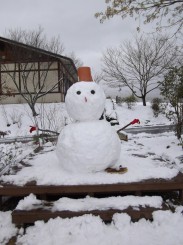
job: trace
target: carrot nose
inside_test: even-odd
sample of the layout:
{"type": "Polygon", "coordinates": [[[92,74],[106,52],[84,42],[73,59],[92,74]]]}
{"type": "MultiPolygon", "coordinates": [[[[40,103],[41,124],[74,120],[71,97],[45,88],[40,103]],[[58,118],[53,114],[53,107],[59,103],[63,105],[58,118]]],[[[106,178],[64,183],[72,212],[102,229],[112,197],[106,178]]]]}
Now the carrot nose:
{"type": "Polygon", "coordinates": [[[87,98],[85,96],[85,102],[87,102],[87,98]]]}

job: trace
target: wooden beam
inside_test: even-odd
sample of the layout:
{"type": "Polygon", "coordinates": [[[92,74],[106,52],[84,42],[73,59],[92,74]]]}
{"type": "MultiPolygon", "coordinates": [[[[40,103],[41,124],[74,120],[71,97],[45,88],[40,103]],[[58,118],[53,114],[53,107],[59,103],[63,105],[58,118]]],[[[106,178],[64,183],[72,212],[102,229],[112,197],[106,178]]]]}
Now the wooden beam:
{"type": "Polygon", "coordinates": [[[2,87],[1,74],[1,62],[0,64],[0,96],[2,93],[2,87]]]}
{"type": "Polygon", "coordinates": [[[138,209],[134,209],[131,207],[129,207],[123,210],[114,209],[102,210],[80,211],[68,211],[70,210],[62,211],[57,211],[53,212],[49,210],[44,209],[28,210],[30,211],[24,210],[14,210],[12,213],[12,222],[18,225],[29,224],[31,224],[39,220],[47,221],[52,218],[58,218],[56,217],[66,218],[70,218],[77,217],[88,214],[91,214],[95,216],[100,216],[101,219],[106,222],[111,222],[114,214],[119,213],[126,213],[131,217],[132,221],[137,221],[142,218],[148,219],[151,220],[153,219],[152,213],[155,211],[160,210],[168,210],[168,207],[165,205],[163,205],[162,208],[146,207],[139,207],[138,209]]]}
{"type": "Polygon", "coordinates": [[[86,195],[90,193],[94,193],[94,195],[105,194],[105,195],[112,194],[138,193],[139,192],[143,193],[148,192],[156,192],[158,193],[164,191],[168,192],[171,191],[177,191],[182,193],[183,189],[183,174],[179,173],[175,178],[169,180],[163,179],[153,179],[140,182],[125,183],[109,184],[74,185],[62,185],[58,186],[50,185],[48,186],[44,185],[36,185],[36,183],[28,183],[24,186],[20,186],[12,185],[4,183],[0,183],[0,196],[25,196],[31,193],[37,194],[56,195],[64,196],[65,195],[86,195]]]}

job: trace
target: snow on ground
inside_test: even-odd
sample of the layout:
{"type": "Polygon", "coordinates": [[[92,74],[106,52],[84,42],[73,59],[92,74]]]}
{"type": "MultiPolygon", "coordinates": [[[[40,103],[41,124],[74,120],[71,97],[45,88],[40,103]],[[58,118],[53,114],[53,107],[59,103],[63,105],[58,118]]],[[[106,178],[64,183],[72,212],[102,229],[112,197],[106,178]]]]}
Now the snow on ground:
{"type": "Polygon", "coordinates": [[[11,217],[11,211],[3,212],[0,211],[0,244],[3,245],[8,243],[6,242],[10,240],[9,239],[17,234],[17,230],[19,230],[15,227],[16,226],[12,224],[11,217]]]}
{"type": "MultiPolygon", "coordinates": [[[[52,206],[51,207],[47,207],[47,209],[51,209],[51,211],[65,211],[67,210],[75,212],[80,211],[103,210],[114,209],[123,210],[128,208],[129,206],[134,207],[137,209],[141,206],[143,207],[148,206],[148,207],[161,208],[162,206],[162,201],[163,203],[162,197],[156,196],[151,197],[149,196],[137,197],[139,196],[126,196],[122,197],[120,196],[101,198],[96,198],[88,196],[84,197],[86,198],[73,199],[64,197],[59,199],[56,201],[52,202],[52,206]]],[[[16,208],[18,210],[26,210],[37,209],[43,205],[44,205],[45,201],[43,200],[39,200],[35,195],[31,193],[30,195],[19,201],[19,202],[16,208]]]]}
{"type": "Polygon", "coordinates": [[[161,114],[157,117],[155,117],[153,116],[153,112],[151,108],[151,103],[149,102],[147,102],[147,106],[143,106],[141,102],[138,102],[134,107],[133,105],[132,109],[128,109],[126,104],[122,104],[121,106],[116,105],[116,111],[120,124],[122,127],[132,121],[134,118],[138,118],[140,121],[140,126],[139,124],[133,125],[137,127],[143,126],[158,125],[168,125],[172,123],[165,117],[165,116],[161,114]]]}
{"type": "MultiPolygon", "coordinates": [[[[29,132],[30,126],[34,126],[34,122],[32,118],[30,109],[27,104],[18,104],[14,105],[0,105],[0,131],[6,131],[9,135],[5,137],[22,136],[29,136],[33,135],[29,132]]],[[[147,101],[147,107],[142,106],[142,102],[137,102],[130,111],[125,103],[120,106],[112,103],[110,99],[107,99],[105,107],[108,115],[112,116],[116,116],[117,112],[117,117],[120,123],[120,128],[132,121],[133,119],[138,118],[140,121],[140,125],[136,124],[135,127],[154,125],[170,124],[170,121],[163,116],[164,115],[159,115],[157,118],[153,117],[153,113],[151,107],[151,103],[147,101]],[[116,107],[114,112],[113,107],[116,107]]],[[[38,104],[36,108],[38,113],[40,114],[38,117],[40,128],[44,129],[45,128],[60,132],[65,123],[71,122],[65,109],[65,103],[48,103],[46,104],[38,104]]]]}
{"type": "Polygon", "coordinates": [[[53,145],[52,150],[38,155],[32,159],[25,162],[31,166],[21,169],[16,175],[12,174],[2,176],[0,179],[1,180],[19,185],[23,185],[27,182],[35,180],[39,185],[66,185],[89,184],[96,184],[123,183],[139,181],[151,178],[161,178],[170,179],[177,175],[178,171],[182,171],[182,165],[178,157],[182,155],[182,150],[175,137],[173,131],[172,133],[168,133],[153,135],[149,138],[147,134],[133,135],[129,135],[129,142],[122,142],[121,147],[121,157],[119,165],[121,165],[128,168],[128,173],[115,175],[103,171],[95,173],[71,173],[63,170],[57,158],[54,149],[53,145]]]}
{"type": "MultiPolygon", "coordinates": [[[[112,244],[116,245],[121,244],[141,245],[145,244],[158,245],[183,245],[183,206],[177,206],[174,214],[169,211],[154,211],[152,222],[142,219],[138,222],[132,223],[128,214],[114,214],[112,224],[104,224],[100,218],[89,215],[85,215],[81,217],[66,219],[57,218],[51,219],[45,223],[42,221],[36,222],[34,226],[27,228],[25,234],[11,223],[11,212],[0,212],[0,244],[4,245],[13,235],[18,234],[18,239],[17,244],[32,245],[43,245],[72,244],[76,245],[93,244],[112,244]]],[[[128,168],[128,172],[121,175],[117,175],[100,172],[93,174],[71,174],[62,170],[56,157],[54,152],[55,146],[48,142],[42,154],[38,154],[31,159],[27,157],[23,160],[31,166],[23,169],[16,175],[4,176],[0,179],[21,185],[25,184],[28,181],[36,180],[38,184],[73,184],[96,183],[112,183],[137,181],[150,178],[173,178],[179,171],[183,171],[183,163],[181,162],[182,150],[173,132],[157,134],[152,135],[143,133],[138,135],[128,134],[129,142],[121,141],[121,148],[122,152],[120,160],[121,165],[128,168]]],[[[3,113],[2,107],[0,107],[0,130],[5,131],[9,131],[9,137],[23,135],[31,135],[29,132],[29,126],[33,124],[29,116],[25,112],[25,105],[7,105],[5,106],[11,126],[7,127],[7,122],[6,117],[3,113]],[[16,107],[21,115],[21,123],[12,123],[13,119],[9,115],[14,112],[16,107]]],[[[138,127],[147,125],[169,124],[168,120],[162,116],[154,118],[149,104],[144,108],[141,103],[137,103],[131,110],[128,110],[126,105],[119,106],[115,105],[118,118],[120,124],[115,128],[120,128],[136,118],[140,120],[141,124],[136,126],[138,127]]],[[[23,159],[20,157],[26,157],[35,146],[25,144],[23,149],[20,143],[18,146],[12,146],[14,154],[14,159],[23,159]]],[[[55,127],[61,130],[64,120],[68,120],[63,104],[47,104],[48,108],[54,108],[55,112],[61,110],[64,114],[55,120],[55,127]]],[[[92,206],[93,199],[87,199],[77,201],[85,204],[87,209],[92,206]]],[[[153,198],[148,202],[152,205],[158,205],[160,202],[159,198],[153,198]]],[[[72,206],[72,200],[61,200],[57,204],[57,210],[62,203],[67,203],[72,206]]],[[[113,113],[111,101],[107,101],[107,111],[113,113]]],[[[132,201],[130,196],[126,196],[126,201],[132,201]]],[[[0,148],[5,149],[6,145],[1,143],[0,148]]],[[[136,197],[135,204],[141,201],[136,197]]],[[[108,200],[107,204],[101,206],[109,205],[111,200],[108,200]]],[[[7,152],[12,148],[9,145],[7,152]]],[[[28,206],[31,204],[29,199],[28,206]]],[[[34,198],[30,199],[36,202],[34,198]]],[[[123,198],[123,205],[125,203],[123,198]]]]}
{"type": "MultiPolygon", "coordinates": [[[[27,228],[24,235],[20,230],[18,238],[17,244],[30,245],[71,245],[94,245],[98,244],[103,245],[129,245],[145,245],[149,244],[154,245],[183,245],[183,235],[182,231],[183,225],[182,208],[177,208],[176,212],[172,213],[169,211],[155,211],[153,214],[153,221],[151,222],[142,218],[139,222],[132,223],[128,214],[115,214],[113,217],[113,221],[109,224],[104,224],[100,218],[90,215],[84,215],[80,217],[68,219],[60,219],[62,218],[50,219],[46,224],[42,221],[37,221],[34,226],[27,228]]],[[[5,245],[8,237],[15,234],[15,229],[10,222],[8,225],[9,234],[3,237],[4,232],[0,234],[0,239],[1,245],[5,245]]],[[[4,222],[5,218],[10,217],[9,213],[0,213],[3,214],[4,219],[2,223],[0,223],[1,229],[7,231],[7,223],[4,222]]]]}
{"type": "Polygon", "coordinates": [[[143,245],[151,244],[182,245],[183,241],[182,229],[183,225],[183,219],[179,213],[172,214],[172,213],[168,211],[166,212],[154,212],[154,220],[152,223],[145,220],[135,223],[130,222],[129,216],[125,214],[118,214],[114,215],[112,224],[106,225],[104,224],[99,217],[94,217],[90,215],[85,215],[79,218],[67,219],[64,220],[59,218],[49,221],[46,225],[42,222],[36,222],[35,226],[28,229],[26,234],[18,239],[18,242],[25,244],[49,245],[52,244],[67,244],[80,245],[89,244],[93,245],[97,244],[104,245],[108,245],[112,244],[116,245],[120,244],[143,245]],[[171,219],[171,225],[168,223],[171,219]]]}
{"type": "MultiPolygon", "coordinates": [[[[0,131],[3,131],[8,133],[8,137],[23,136],[31,136],[35,133],[30,133],[29,130],[30,130],[30,126],[34,126],[34,121],[29,106],[26,104],[18,104],[14,105],[12,104],[9,104],[5,105],[0,105],[0,131]]],[[[36,105],[36,110],[39,115],[37,118],[39,122],[39,127],[42,129],[46,128],[55,131],[60,132],[64,125],[67,121],[68,115],[65,109],[65,104],[63,103],[51,103],[43,104],[41,103],[36,105]]]]}

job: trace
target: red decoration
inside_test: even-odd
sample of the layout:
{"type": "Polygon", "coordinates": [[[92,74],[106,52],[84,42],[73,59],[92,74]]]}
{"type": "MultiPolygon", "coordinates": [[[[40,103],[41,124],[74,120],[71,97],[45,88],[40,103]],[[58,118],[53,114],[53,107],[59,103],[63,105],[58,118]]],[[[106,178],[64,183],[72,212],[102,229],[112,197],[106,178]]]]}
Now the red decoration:
{"type": "Polygon", "coordinates": [[[140,120],[139,119],[135,119],[129,123],[122,128],[117,131],[118,134],[121,130],[123,130],[129,126],[137,123],[140,124],[140,120]]]}
{"type": "Polygon", "coordinates": [[[35,126],[29,126],[31,127],[29,131],[31,133],[37,129],[35,126]]]}
{"type": "Polygon", "coordinates": [[[130,124],[132,125],[137,123],[140,124],[140,120],[138,119],[134,119],[130,124]]]}

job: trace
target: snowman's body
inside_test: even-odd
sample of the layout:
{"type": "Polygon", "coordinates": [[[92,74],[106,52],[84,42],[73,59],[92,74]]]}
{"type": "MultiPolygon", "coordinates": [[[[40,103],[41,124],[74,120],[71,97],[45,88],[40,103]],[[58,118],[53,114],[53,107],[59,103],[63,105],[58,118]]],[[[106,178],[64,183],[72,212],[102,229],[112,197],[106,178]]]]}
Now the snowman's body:
{"type": "Polygon", "coordinates": [[[65,128],[61,133],[59,137],[57,148],[57,153],[59,157],[60,162],[65,170],[69,170],[73,172],[94,172],[103,170],[114,165],[118,162],[120,151],[120,145],[119,140],[112,128],[105,120],[101,121],[97,120],[99,121],[81,122],[68,125],[65,128]]]}
{"type": "Polygon", "coordinates": [[[59,136],[56,151],[58,157],[63,169],[73,172],[95,172],[104,170],[109,167],[112,167],[118,163],[121,149],[119,137],[109,123],[104,120],[98,120],[104,111],[105,101],[105,96],[103,91],[100,86],[93,82],[78,82],[70,87],[66,96],[66,100],[65,102],[68,113],[76,122],[68,125],[64,128],[59,136]]]}

